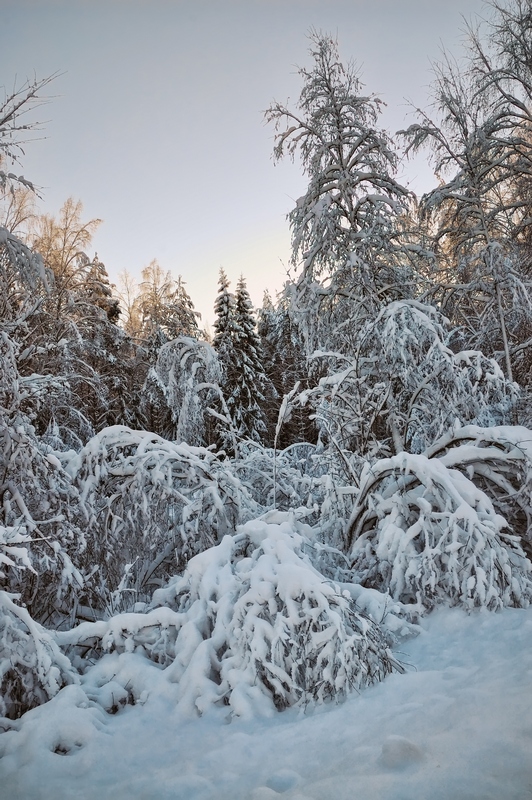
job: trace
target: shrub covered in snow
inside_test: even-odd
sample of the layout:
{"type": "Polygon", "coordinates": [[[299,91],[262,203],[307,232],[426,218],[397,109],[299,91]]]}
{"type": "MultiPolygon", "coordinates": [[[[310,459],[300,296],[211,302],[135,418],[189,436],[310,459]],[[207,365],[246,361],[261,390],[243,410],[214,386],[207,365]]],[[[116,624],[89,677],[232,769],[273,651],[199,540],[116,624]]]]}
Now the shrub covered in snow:
{"type": "Polygon", "coordinates": [[[449,432],[428,449],[426,455],[432,458],[436,456],[447,466],[459,469],[490,497],[497,512],[504,516],[512,533],[519,536],[523,547],[528,554],[532,556],[532,430],[519,426],[496,426],[485,428],[469,425],[449,432]]]}
{"type": "Polygon", "coordinates": [[[77,492],[56,454],[36,434],[33,422],[43,395],[57,388],[57,381],[37,375],[26,377],[20,376],[17,364],[18,345],[5,331],[0,333],[0,532],[0,541],[20,537],[25,543],[32,568],[23,574],[7,565],[3,579],[3,588],[11,592],[20,593],[32,616],[41,621],[53,619],[64,602],[71,602],[83,583],[82,575],[73,563],[84,548],[84,536],[77,523],[77,492]]]}
{"type": "Polygon", "coordinates": [[[370,458],[404,451],[422,452],[459,420],[488,426],[508,421],[518,393],[518,387],[505,379],[497,363],[480,352],[471,350],[454,353],[449,344],[453,336],[447,320],[432,307],[413,300],[391,302],[359,331],[356,353],[315,352],[312,358],[326,365],[328,374],[321,379],[318,386],[303,393],[301,398],[316,407],[316,417],[325,437],[337,449],[345,448],[370,458]]]}
{"type": "MultiPolygon", "coordinates": [[[[46,701],[55,695],[63,685],[75,682],[79,679],[68,658],[61,652],[52,635],[33,619],[26,608],[19,604],[20,596],[0,589],[0,717],[17,718],[29,709],[46,701]]],[[[7,571],[34,572],[26,546],[31,539],[17,530],[0,525],[0,579],[4,585],[7,581],[7,571]]]]}
{"type": "MultiPolygon", "coordinates": [[[[496,512],[491,499],[457,468],[461,459],[473,463],[473,447],[459,453],[460,447],[440,459],[405,453],[368,465],[362,477],[360,493],[347,530],[347,547],[352,566],[361,584],[390,592],[393,597],[407,603],[418,602],[420,609],[429,608],[438,602],[445,601],[471,608],[477,606],[495,609],[505,606],[527,606],[532,596],[532,579],[531,566],[522,549],[518,537],[504,530],[507,526],[506,520],[496,512]]],[[[479,465],[485,453],[484,468],[488,465],[488,450],[477,447],[476,460],[479,465]]]]}
{"type": "Polygon", "coordinates": [[[344,697],[350,692],[382,679],[386,674],[401,667],[389,651],[389,637],[367,614],[357,609],[350,594],[324,578],[311,564],[304,552],[306,528],[288,519],[288,515],[271,515],[269,520],[255,520],[244,525],[235,536],[225,536],[221,543],[190,560],[184,573],[154,595],[153,608],[146,614],[123,614],[106,621],[83,624],[72,631],[56,634],[62,645],[92,647],[95,655],[110,651],[125,654],[142,654],[161,665],[168,680],[178,684],[178,704],[185,712],[204,713],[212,705],[227,705],[233,715],[246,717],[296,705],[319,704],[344,697]]]}
{"type": "Polygon", "coordinates": [[[0,224],[0,318],[3,329],[12,331],[35,310],[39,303],[39,293],[48,291],[51,275],[50,271],[46,269],[41,256],[33,252],[16,236],[0,224]]]}
{"type": "Polygon", "coordinates": [[[126,607],[141,599],[145,600],[153,588],[183,568],[189,558],[217,543],[226,533],[234,531],[245,506],[254,509],[255,505],[231,470],[210,451],[168,441],[153,433],[132,430],[123,426],[112,426],[101,431],[69,462],[68,469],[79,492],[88,530],[87,571],[92,563],[100,572],[103,590],[108,599],[120,587],[127,596],[126,607]]]}
{"type": "Polygon", "coordinates": [[[149,407],[148,418],[158,417],[157,430],[166,438],[195,445],[204,445],[210,437],[209,430],[213,424],[209,418],[220,392],[218,386],[220,382],[220,365],[214,349],[206,342],[184,336],[181,336],[162,345],[158,353],[156,364],[149,371],[143,390],[142,406],[149,407]]]}
{"type": "Polygon", "coordinates": [[[279,525],[256,521],[247,524],[238,537],[225,539],[219,547],[198,557],[189,567],[186,574],[167,589],[155,593],[154,602],[171,602],[176,609],[186,614],[188,623],[176,642],[177,659],[172,667],[187,690],[187,701],[199,707],[206,701],[223,698],[235,714],[245,714],[263,694],[279,708],[311,702],[320,703],[346,695],[350,691],[380,679],[393,668],[394,661],[379,629],[316,571],[302,553],[303,539],[287,521],[279,525]]]}
{"type": "Polygon", "coordinates": [[[29,709],[45,702],[55,695],[63,685],[80,681],[68,658],[60,650],[51,633],[33,620],[27,610],[16,603],[17,596],[0,590],[0,715],[15,719],[29,709]]]}
{"type": "Polygon", "coordinates": [[[358,481],[355,465],[355,461],[362,461],[351,454],[321,449],[309,443],[295,443],[280,451],[270,448],[264,448],[252,441],[240,446],[239,457],[232,460],[232,469],[262,510],[294,511],[299,519],[305,518],[306,523],[314,527],[321,541],[336,546],[340,543],[358,491],[353,482],[358,481]]]}

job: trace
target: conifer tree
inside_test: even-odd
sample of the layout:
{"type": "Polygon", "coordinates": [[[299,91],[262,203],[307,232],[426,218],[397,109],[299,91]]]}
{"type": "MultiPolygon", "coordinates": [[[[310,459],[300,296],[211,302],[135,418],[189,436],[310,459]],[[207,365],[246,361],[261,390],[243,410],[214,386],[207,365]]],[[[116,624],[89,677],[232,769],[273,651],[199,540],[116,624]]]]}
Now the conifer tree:
{"type": "Polygon", "coordinates": [[[227,402],[239,434],[255,441],[263,441],[267,430],[265,414],[261,406],[265,400],[264,394],[268,380],[264,372],[260,340],[257,333],[252,304],[243,275],[238,282],[235,297],[235,340],[234,347],[236,359],[235,366],[237,375],[227,402]]]}
{"type": "Polygon", "coordinates": [[[233,294],[229,290],[230,285],[225,271],[221,267],[219,278],[219,288],[214,308],[216,316],[214,327],[215,331],[214,346],[219,356],[220,360],[224,363],[229,363],[232,359],[233,354],[232,352],[235,335],[234,326],[234,309],[235,299],[233,294]]]}
{"type": "Polygon", "coordinates": [[[176,324],[179,328],[178,336],[186,336],[194,338],[199,338],[198,318],[200,317],[200,313],[195,311],[193,302],[185,288],[185,283],[179,274],[174,295],[174,305],[176,317],[176,324]]]}
{"type": "MultiPolygon", "coordinates": [[[[240,439],[264,440],[267,430],[266,420],[261,405],[265,402],[264,391],[268,380],[264,373],[260,343],[253,314],[251,301],[243,277],[239,279],[235,296],[229,290],[229,282],[223,269],[220,269],[219,291],[215,304],[216,313],[214,346],[221,363],[223,392],[232,423],[240,439]]],[[[225,449],[230,448],[230,444],[224,432],[219,430],[219,439],[225,449]]]]}
{"type": "Polygon", "coordinates": [[[84,286],[87,297],[90,303],[102,309],[106,314],[110,322],[116,323],[120,315],[120,309],[118,299],[114,297],[105,264],[99,260],[96,253],[88,267],[87,276],[84,282],[84,286]]]}
{"type": "Polygon", "coordinates": [[[265,289],[263,297],[263,303],[257,314],[257,333],[260,339],[264,371],[274,391],[266,393],[266,400],[264,408],[268,431],[267,438],[269,444],[273,443],[280,405],[284,393],[284,376],[280,357],[278,353],[276,337],[276,311],[270,293],[265,289]]]}
{"type": "MultiPolygon", "coordinates": [[[[308,376],[304,341],[296,322],[290,315],[286,298],[281,298],[275,307],[267,290],[264,295],[262,308],[258,312],[258,332],[262,349],[264,370],[269,382],[265,390],[266,402],[264,407],[268,426],[268,442],[272,446],[278,419],[278,414],[284,396],[293,390],[294,386],[299,383],[302,389],[307,388],[308,376]]],[[[316,429],[314,423],[310,420],[308,408],[298,408],[292,412],[290,419],[283,424],[278,439],[278,445],[282,449],[296,442],[316,442],[316,429]]]]}
{"type": "MultiPolygon", "coordinates": [[[[228,393],[228,387],[235,383],[236,371],[235,367],[236,361],[234,345],[235,341],[235,325],[234,312],[235,300],[234,296],[229,290],[229,281],[224,270],[220,267],[219,280],[219,288],[214,307],[216,316],[214,324],[215,333],[213,345],[220,362],[221,387],[226,398],[228,393]]],[[[230,455],[234,452],[233,442],[232,419],[225,414],[223,409],[219,407],[220,418],[215,426],[215,440],[218,448],[224,450],[230,455]]]]}

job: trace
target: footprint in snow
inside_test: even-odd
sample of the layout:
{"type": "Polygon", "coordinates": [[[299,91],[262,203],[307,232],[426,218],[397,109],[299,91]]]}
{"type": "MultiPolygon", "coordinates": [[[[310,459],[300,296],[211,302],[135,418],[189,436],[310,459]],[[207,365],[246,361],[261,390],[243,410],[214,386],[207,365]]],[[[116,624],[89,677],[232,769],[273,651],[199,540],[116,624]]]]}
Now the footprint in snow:
{"type": "Polygon", "coordinates": [[[301,783],[302,779],[300,774],[293,770],[289,769],[282,769],[273,774],[266,782],[266,786],[278,793],[283,793],[292,789],[301,783]]]}
{"type": "Polygon", "coordinates": [[[271,800],[283,793],[292,790],[301,783],[302,779],[300,774],[293,770],[287,769],[282,769],[271,775],[267,781],[265,786],[257,787],[252,794],[252,800],[271,800]]]}
{"type": "Polygon", "coordinates": [[[424,760],[424,753],[416,744],[401,736],[392,735],[387,737],[382,746],[382,752],[379,760],[382,765],[389,769],[399,769],[407,767],[424,760]]]}
{"type": "MultiPolygon", "coordinates": [[[[251,800],[273,800],[280,797],[280,793],[275,791],[267,786],[263,786],[257,788],[253,791],[251,800]]],[[[299,794],[291,795],[291,800],[313,800],[313,798],[307,795],[299,794]]]]}

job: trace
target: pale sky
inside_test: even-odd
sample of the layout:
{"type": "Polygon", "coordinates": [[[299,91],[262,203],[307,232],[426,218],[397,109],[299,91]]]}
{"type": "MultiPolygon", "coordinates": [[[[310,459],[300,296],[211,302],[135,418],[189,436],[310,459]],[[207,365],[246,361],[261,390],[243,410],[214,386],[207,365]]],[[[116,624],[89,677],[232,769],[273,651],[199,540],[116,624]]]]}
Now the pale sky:
{"type": "MultiPolygon", "coordinates": [[[[212,325],[219,267],[224,267],[234,287],[241,272],[246,277],[253,302],[260,306],[264,287],[274,292],[282,287],[290,254],[290,238],[286,216],[306,187],[300,164],[272,163],[273,130],[263,124],[263,112],[274,99],[295,104],[301,87],[295,66],[309,64],[307,33],[311,27],[338,36],[342,61],[355,60],[367,91],[379,94],[388,104],[382,123],[392,132],[412,122],[406,100],[427,106],[431,60],[438,60],[442,45],[458,53],[464,19],[482,11],[483,0],[144,0],[0,0],[0,85],[9,90],[29,77],[61,73],[48,90],[55,98],[35,115],[46,123],[41,140],[27,144],[22,173],[44,190],[40,211],[56,214],[69,195],[84,202],[84,219],[103,218],[93,245],[114,283],[125,268],[139,279],[141,270],[154,258],[177,278],[181,273],[197,310],[212,325]]],[[[418,163],[406,166],[403,180],[420,193],[432,185],[429,169],[418,163]]]]}

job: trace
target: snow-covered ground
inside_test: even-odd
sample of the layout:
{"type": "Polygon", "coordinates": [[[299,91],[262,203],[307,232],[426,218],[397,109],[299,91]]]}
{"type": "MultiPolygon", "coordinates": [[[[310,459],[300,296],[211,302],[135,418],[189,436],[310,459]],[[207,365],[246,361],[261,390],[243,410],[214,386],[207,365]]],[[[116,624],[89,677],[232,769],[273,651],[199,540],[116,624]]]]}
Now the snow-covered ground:
{"type": "Polygon", "coordinates": [[[422,621],[423,633],[403,644],[399,655],[408,673],[396,674],[338,706],[327,706],[309,715],[291,709],[265,720],[226,722],[224,712],[216,710],[197,720],[179,718],[164,681],[158,694],[156,683],[143,705],[129,706],[112,716],[89,704],[80,687],[68,686],[50,702],[26,714],[18,728],[0,735],[0,797],[10,800],[204,800],[266,800],[281,796],[287,800],[523,800],[532,797],[532,610],[509,609],[496,613],[440,609],[422,621]]]}

